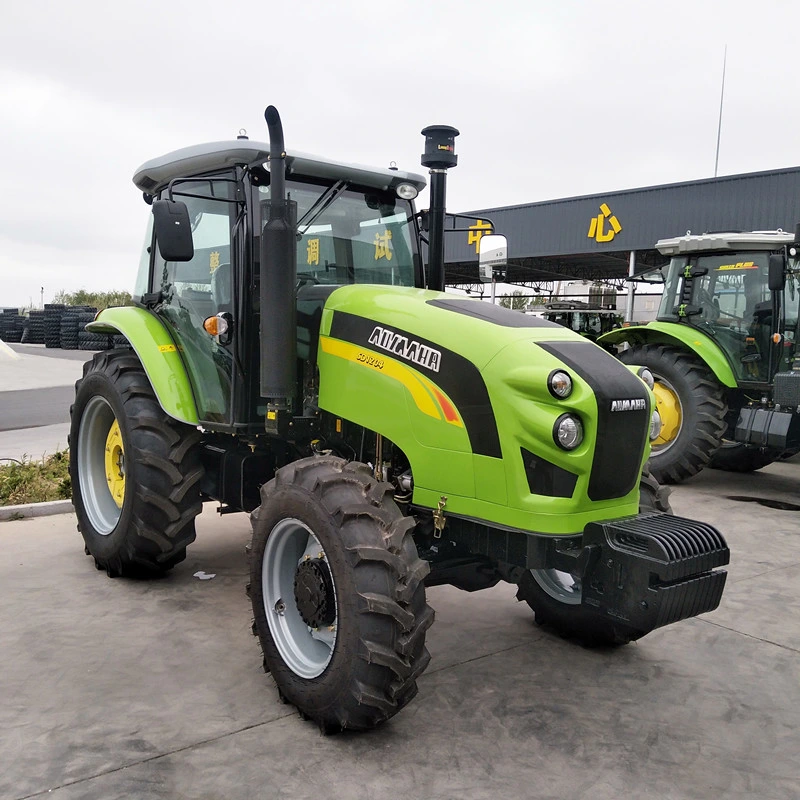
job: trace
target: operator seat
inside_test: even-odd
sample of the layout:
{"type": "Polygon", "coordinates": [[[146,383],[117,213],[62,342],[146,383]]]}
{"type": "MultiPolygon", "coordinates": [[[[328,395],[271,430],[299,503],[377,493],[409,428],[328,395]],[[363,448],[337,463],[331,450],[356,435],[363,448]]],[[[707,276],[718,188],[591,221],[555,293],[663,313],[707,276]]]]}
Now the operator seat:
{"type": "Polygon", "coordinates": [[[230,263],[223,263],[211,274],[211,295],[214,307],[214,313],[227,312],[232,312],[232,272],[230,263]]]}

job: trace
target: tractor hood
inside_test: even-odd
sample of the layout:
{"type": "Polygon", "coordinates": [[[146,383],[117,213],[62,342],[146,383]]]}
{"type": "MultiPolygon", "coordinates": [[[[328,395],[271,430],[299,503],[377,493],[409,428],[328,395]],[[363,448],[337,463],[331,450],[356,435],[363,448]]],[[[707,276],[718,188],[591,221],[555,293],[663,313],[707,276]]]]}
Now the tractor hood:
{"type": "Polygon", "coordinates": [[[580,514],[603,502],[611,513],[637,513],[639,472],[645,454],[652,398],[642,380],[597,345],[557,324],[476,300],[418,289],[353,285],[334,290],[324,306],[319,343],[320,407],[385,435],[405,451],[414,469],[415,501],[435,505],[438,498],[424,496],[428,487],[448,492],[448,509],[526,529],[549,530],[540,509],[548,509],[554,520],[566,516],[570,530],[583,530],[580,514]],[[583,432],[582,443],[570,451],[555,441],[555,427],[565,413],[578,418],[583,432]],[[558,398],[549,388],[549,377],[558,369],[568,372],[574,387],[567,398],[558,398]],[[517,508],[499,516],[474,506],[478,501],[517,508]],[[538,519],[525,518],[535,508],[538,519]]]}

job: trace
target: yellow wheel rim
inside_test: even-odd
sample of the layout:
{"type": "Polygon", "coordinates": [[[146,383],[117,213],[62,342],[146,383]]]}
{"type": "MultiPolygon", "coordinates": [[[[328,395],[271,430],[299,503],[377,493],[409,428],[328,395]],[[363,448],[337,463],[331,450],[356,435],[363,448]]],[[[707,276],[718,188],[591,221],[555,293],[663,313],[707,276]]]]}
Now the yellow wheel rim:
{"type": "Polygon", "coordinates": [[[122,509],[125,489],[125,471],[123,442],[119,422],[115,419],[108,433],[105,448],[105,475],[109,490],[114,501],[118,507],[122,509]]]}
{"type": "Polygon", "coordinates": [[[672,443],[678,435],[682,426],[682,408],[678,396],[671,387],[657,379],[653,391],[656,398],[657,409],[661,418],[662,426],[660,435],[653,443],[653,447],[663,447],[672,443]]]}

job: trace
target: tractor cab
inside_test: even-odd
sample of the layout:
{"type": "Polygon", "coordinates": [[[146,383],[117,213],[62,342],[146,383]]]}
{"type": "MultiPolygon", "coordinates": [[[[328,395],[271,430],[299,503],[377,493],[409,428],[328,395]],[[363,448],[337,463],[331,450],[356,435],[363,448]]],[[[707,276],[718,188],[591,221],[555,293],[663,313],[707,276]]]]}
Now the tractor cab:
{"type": "Polygon", "coordinates": [[[713,339],[727,358],[738,383],[769,384],[777,373],[790,369],[797,350],[800,309],[800,274],[787,252],[795,237],[789,232],[769,232],[708,234],[661,240],[656,245],[662,254],[671,256],[658,316],[659,321],[691,325],[713,339]]]}
{"type": "MultiPolygon", "coordinates": [[[[134,302],[152,311],[165,324],[183,358],[197,406],[199,422],[209,430],[232,431],[262,430],[264,415],[259,384],[259,331],[261,324],[260,284],[261,233],[269,216],[272,191],[268,144],[241,139],[188,147],[144,163],[135,174],[134,182],[157,213],[151,214],[134,293],[134,302]],[[175,210],[185,206],[187,236],[172,249],[166,232],[176,226],[175,210]]],[[[402,171],[343,164],[300,153],[285,154],[285,199],[291,204],[296,270],[292,281],[294,298],[275,298],[275,307],[297,303],[297,358],[304,362],[314,354],[322,306],[335,287],[353,284],[419,287],[423,278],[418,246],[419,234],[413,199],[426,184],[423,177],[402,171]]],[[[287,314],[286,308],[273,308],[273,313],[287,314]]]]}

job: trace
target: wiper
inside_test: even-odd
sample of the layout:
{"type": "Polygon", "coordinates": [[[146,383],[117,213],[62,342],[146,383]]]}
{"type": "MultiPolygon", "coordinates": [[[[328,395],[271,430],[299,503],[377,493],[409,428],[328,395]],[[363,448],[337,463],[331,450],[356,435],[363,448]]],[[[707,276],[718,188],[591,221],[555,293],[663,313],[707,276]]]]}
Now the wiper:
{"type": "Polygon", "coordinates": [[[297,228],[298,236],[304,235],[315,221],[347,187],[348,183],[341,180],[331,186],[316,199],[316,200],[297,223],[297,228]],[[305,225],[304,230],[300,230],[300,225],[305,225]]]}

